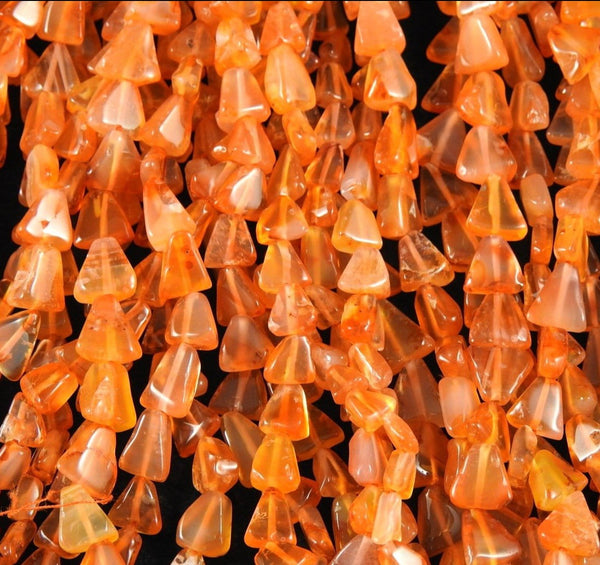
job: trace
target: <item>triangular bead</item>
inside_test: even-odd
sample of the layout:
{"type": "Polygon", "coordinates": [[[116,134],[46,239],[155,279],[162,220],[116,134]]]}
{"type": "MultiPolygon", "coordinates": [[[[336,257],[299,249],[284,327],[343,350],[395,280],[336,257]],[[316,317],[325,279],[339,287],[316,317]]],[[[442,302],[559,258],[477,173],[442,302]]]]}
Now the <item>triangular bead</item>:
{"type": "Polygon", "coordinates": [[[269,8],[264,22],[260,39],[260,50],[261,54],[266,55],[274,48],[281,43],[285,43],[291,46],[298,54],[302,54],[306,46],[306,38],[300,22],[291,5],[286,3],[276,3],[269,8]]]}
{"type": "Polygon", "coordinates": [[[111,295],[104,295],[95,299],[92,305],[77,342],[76,350],[81,357],[93,362],[113,361],[125,364],[140,358],[142,354],[141,348],[129,324],[121,307],[115,297],[111,295]]]}
{"type": "Polygon", "coordinates": [[[456,109],[452,108],[443,112],[428,122],[417,131],[417,139],[420,161],[425,161],[429,164],[454,174],[456,167],[456,162],[466,134],[465,125],[456,109]]]}
{"type": "Polygon", "coordinates": [[[86,5],[82,2],[75,2],[66,5],[62,2],[51,1],[45,4],[41,25],[37,32],[40,38],[50,42],[64,43],[70,45],[80,45],[84,40],[85,21],[86,13],[86,5]]]}
{"type": "Polygon", "coordinates": [[[444,286],[454,280],[454,273],[445,257],[422,232],[413,231],[399,240],[399,255],[400,277],[403,292],[411,292],[425,284],[431,284],[437,286],[444,286]]]}
{"type": "Polygon", "coordinates": [[[184,231],[177,231],[170,237],[167,248],[163,254],[161,272],[159,284],[159,298],[163,301],[184,296],[193,292],[205,290],[211,287],[212,283],[191,233],[184,231]]]}
{"type": "Polygon", "coordinates": [[[163,482],[168,478],[171,460],[172,442],[171,419],[164,412],[146,409],[140,416],[132,433],[120,456],[118,464],[120,469],[128,473],[140,476],[152,481],[163,482]]]}
{"type": "Polygon", "coordinates": [[[85,374],[78,396],[79,410],[85,419],[104,425],[118,432],[134,428],[136,421],[136,414],[130,387],[129,376],[126,369],[120,363],[93,363],[85,374]]]}
{"type": "Polygon", "coordinates": [[[236,315],[245,315],[253,318],[259,316],[264,313],[265,307],[263,304],[262,294],[253,281],[249,277],[242,268],[234,267],[228,267],[220,269],[217,281],[216,319],[219,325],[227,326],[232,317],[236,315]]]}
{"type": "Polygon", "coordinates": [[[296,334],[309,334],[317,327],[317,311],[308,297],[304,289],[298,285],[285,285],[276,296],[269,316],[268,325],[269,329],[274,335],[281,336],[296,334]]]}
{"type": "Polygon", "coordinates": [[[505,86],[501,77],[493,72],[483,71],[472,74],[464,84],[456,101],[457,110],[462,119],[471,125],[483,125],[491,127],[497,133],[506,133],[512,128],[512,118],[505,95],[505,86]]]}
{"type": "Polygon", "coordinates": [[[482,294],[498,293],[517,294],[523,290],[524,280],[521,268],[517,258],[505,239],[495,234],[481,239],[465,278],[464,291],[469,293],[482,294]]]}
{"type": "Polygon", "coordinates": [[[498,446],[491,444],[475,444],[466,453],[458,475],[452,485],[449,494],[451,501],[456,505],[463,508],[476,508],[492,510],[501,508],[512,499],[512,492],[504,464],[498,446]]]}
{"type": "Polygon", "coordinates": [[[195,395],[200,375],[200,360],[197,352],[192,346],[183,343],[169,347],[164,354],[152,372],[147,385],[140,397],[140,404],[146,408],[161,411],[173,418],[183,418],[188,413],[195,395]]]}
{"type": "Polygon", "coordinates": [[[298,284],[302,286],[307,286],[312,284],[312,280],[308,272],[290,242],[284,240],[280,240],[268,245],[265,255],[264,262],[257,277],[258,285],[264,292],[275,294],[279,291],[282,286],[288,284],[298,284]]]}
{"type": "Polygon", "coordinates": [[[205,295],[195,291],[179,299],[175,305],[171,314],[165,334],[165,338],[168,344],[185,343],[196,349],[207,350],[215,349],[218,345],[218,338],[216,326],[209,302],[205,295]]]}
{"type": "Polygon", "coordinates": [[[335,223],[332,235],[332,244],[339,251],[346,253],[353,253],[360,247],[366,246],[378,249],[382,248],[382,239],[373,212],[366,207],[360,200],[350,200],[345,202],[339,209],[337,219],[335,223]]]}
{"type": "Polygon", "coordinates": [[[134,236],[132,228],[124,211],[110,190],[90,190],[84,198],[78,217],[77,223],[74,232],[74,246],[81,249],[89,249],[93,242],[100,238],[112,237],[121,245],[126,245],[132,241],[134,236]]]}
{"type": "Polygon", "coordinates": [[[157,251],[166,251],[171,237],[176,231],[185,231],[191,234],[195,233],[196,225],[194,221],[177,198],[164,182],[150,181],[144,185],[143,200],[145,229],[151,245],[157,251]]]}
{"type": "Polygon", "coordinates": [[[372,57],[385,49],[392,48],[401,53],[405,49],[406,41],[402,29],[389,3],[385,2],[365,2],[359,4],[354,45],[355,54],[361,57],[372,57]]]}
{"type": "Polygon", "coordinates": [[[305,393],[303,387],[297,384],[291,385],[279,384],[262,412],[259,427],[266,434],[278,433],[287,435],[293,441],[301,440],[309,436],[309,417],[305,393]]]}
{"type": "Polygon", "coordinates": [[[74,297],[79,303],[92,304],[96,298],[106,294],[112,294],[119,302],[129,298],[134,294],[136,286],[136,276],[134,270],[118,242],[112,237],[95,239],[90,248],[76,280],[74,290],[74,297]]]}
{"type": "Polygon", "coordinates": [[[17,380],[23,372],[32,354],[39,330],[41,318],[37,312],[23,311],[4,318],[0,322],[0,362],[0,373],[10,380],[17,380]]]}
{"type": "Polygon", "coordinates": [[[145,122],[144,110],[139,90],[136,85],[127,81],[111,80],[106,80],[98,88],[91,99],[86,109],[86,122],[92,129],[101,135],[107,135],[113,128],[120,127],[130,135],[136,135],[139,129],[145,122]]]}
{"type": "Polygon", "coordinates": [[[279,544],[285,543],[294,544],[296,540],[290,509],[285,496],[280,492],[274,489],[270,489],[263,493],[250,520],[244,536],[244,543],[250,547],[262,548],[268,541],[279,544]]]}
{"type": "Polygon", "coordinates": [[[223,493],[216,491],[211,491],[201,495],[196,501],[185,510],[178,523],[176,539],[178,545],[188,548],[209,557],[216,557],[224,555],[228,552],[231,542],[232,514],[232,504],[230,499],[223,493]]]}
{"type": "Polygon", "coordinates": [[[426,51],[426,55],[428,60],[439,64],[446,65],[454,63],[459,32],[459,19],[454,15],[434,37],[428,45],[426,51]]]}
{"type": "Polygon", "coordinates": [[[467,134],[463,143],[456,165],[456,174],[460,179],[477,184],[484,184],[490,175],[496,175],[509,182],[517,172],[517,163],[512,153],[503,138],[488,127],[479,125],[472,128],[467,134]]]}
{"type": "Polygon", "coordinates": [[[118,527],[124,528],[131,525],[140,533],[151,535],[157,534],[161,530],[162,522],[158,496],[155,485],[150,481],[141,477],[133,477],[123,491],[115,501],[108,515],[109,519],[118,527]]]}
{"type": "Polygon", "coordinates": [[[309,339],[304,336],[291,335],[286,337],[269,353],[265,364],[264,377],[267,382],[277,384],[305,384],[314,382],[315,378],[315,369],[311,354],[311,345],[309,339]]]}
{"type": "Polygon", "coordinates": [[[539,377],[534,379],[521,395],[517,398],[507,413],[507,420],[513,427],[529,426],[539,436],[545,437],[559,441],[563,436],[564,429],[563,425],[562,392],[560,383],[553,379],[539,377]]]}
{"type": "Polygon", "coordinates": [[[542,289],[527,311],[527,318],[531,323],[559,328],[572,332],[581,332],[586,330],[586,318],[580,281],[577,269],[569,263],[563,262],[557,262],[555,268],[546,280],[542,289]]]}
{"type": "Polygon", "coordinates": [[[299,55],[287,44],[282,44],[270,50],[267,56],[266,68],[264,76],[265,92],[266,97],[274,111],[279,114],[285,114],[290,111],[296,109],[303,111],[309,110],[315,106],[316,100],[315,90],[309,75],[299,55]]]}
{"type": "Polygon", "coordinates": [[[500,69],[509,62],[509,57],[499,32],[493,19],[488,14],[472,14],[460,19],[459,35],[457,43],[455,63],[456,72],[464,74],[471,74],[479,71],[500,69]]]}
{"type": "Polygon", "coordinates": [[[389,112],[395,105],[401,104],[412,110],[416,105],[416,84],[409,71],[399,51],[393,48],[387,48],[371,58],[367,67],[364,89],[364,103],[372,109],[389,112]]]}
{"type": "Polygon", "coordinates": [[[193,102],[184,96],[173,94],[166,99],[154,112],[138,132],[139,140],[151,146],[162,148],[170,157],[182,157],[188,150],[191,142],[193,107],[193,102]]]}
{"type": "Polygon", "coordinates": [[[514,297],[508,294],[496,294],[487,294],[476,311],[471,324],[469,336],[469,341],[472,345],[488,347],[511,347],[527,349],[531,344],[531,338],[527,322],[520,306],[516,301],[514,297]]]}
{"type": "Polygon", "coordinates": [[[194,457],[192,469],[192,481],[196,489],[202,493],[215,490],[225,492],[235,485],[239,477],[239,467],[234,454],[229,446],[221,440],[211,437],[204,437],[199,439],[194,457]]]}
{"type": "Polygon", "coordinates": [[[352,255],[345,268],[340,275],[338,282],[338,288],[344,292],[351,294],[368,294],[376,296],[378,298],[387,298],[390,294],[390,282],[389,273],[382,255],[379,250],[371,247],[361,246],[352,255]]]}
{"type": "Polygon", "coordinates": [[[506,180],[496,175],[491,175],[482,185],[467,219],[467,226],[476,236],[499,235],[508,240],[513,241],[523,239],[527,232],[527,224],[506,180]]]}
{"type": "Polygon", "coordinates": [[[300,483],[300,476],[294,448],[292,442],[287,436],[278,434],[271,434],[265,436],[257,450],[252,463],[251,482],[253,487],[262,491],[272,488],[277,489],[284,493],[288,493],[297,489],[300,483]]]}
{"type": "Polygon", "coordinates": [[[256,258],[256,251],[246,221],[240,216],[222,214],[217,218],[207,244],[205,256],[205,265],[209,268],[220,268],[234,266],[248,267],[255,264],[256,258]]]}
{"type": "Polygon", "coordinates": [[[566,498],[573,492],[582,491],[587,485],[587,478],[582,472],[578,471],[561,458],[546,449],[539,449],[535,454],[532,461],[528,477],[528,483],[536,506],[539,510],[551,512],[566,498]]]}
{"type": "Polygon", "coordinates": [[[229,133],[211,148],[212,157],[219,161],[229,161],[251,167],[258,167],[267,174],[272,170],[276,159],[272,146],[262,126],[251,115],[237,119],[229,133]]]}
{"type": "Polygon", "coordinates": [[[160,70],[157,58],[151,26],[141,21],[130,21],[123,28],[88,64],[88,70],[93,73],[112,80],[127,80],[137,85],[152,83],[160,79],[160,70]]]}
{"type": "Polygon", "coordinates": [[[9,286],[4,297],[4,301],[13,307],[52,312],[61,312],[65,306],[62,262],[61,253],[53,246],[36,244],[23,248],[22,252],[19,257],[14,279],[9,286]]]}
{"type": "Polygon", "coordinates": [[[434,340],[390,302],[386,300],[379,300],[378,309],[382,319],[385,333],[383,356],[392,369],[393,373],[397,373],[408,361],[424,357],[434,349],[434,340]]]}
{"type": "Polygon", "coordinates": [[[488,513],[481,510],[469,510],[462,513],[462,539],[465,555],[472,556],[474,564],[482,559],[487,559],[500,561],[506,559],[506,563],[513,559],[518,559],[523,551],[516,537],[509,532],[501,521],[493,517],[488,513]]]}
{"type": "Polygon", "coordinates": [[[257,122],[263,122],[270,117],[270,108],[257,80],[249,70],[242,67],[233,67],[226,70],[222,78],[220,90],[219,109],[214,116],[220,129],[227,133],[232,130],[237,120],[245,116],[253,117],[257,122]]]}
{"type": "Polygon", "coordinates": [[[239,315],[232,318],[222,339],[219,355],[219,365],[222,370],[228,372],[237,372],[260,368],[264,367],[269,353],[273,348],[271,343],[263,331],[253,319],[246,316],[239,315]]]}
{"type": "Polygon", "coordinates": [[[587,503],[583,494],[579,492],[575,492],[563,500],[551,514],[542,521],[538,528],[538,535],[542,544],[546,549],[551,550],[562,548],[579,556],[589,556],[596,555],[600,550],[600,542],[598,536],[599,523],[596,517],[590,511],[587,503]]]}
{"type": "Polygon", "coordinates": [[[60,507],[59,516],[58,539],[61,549],[70,553],[80,553],[87,550],[91,545],[103,541],[115,542],[119,537],[115,527],[89,494],[78,484],[62,488],[60,495],[60,507]]]}

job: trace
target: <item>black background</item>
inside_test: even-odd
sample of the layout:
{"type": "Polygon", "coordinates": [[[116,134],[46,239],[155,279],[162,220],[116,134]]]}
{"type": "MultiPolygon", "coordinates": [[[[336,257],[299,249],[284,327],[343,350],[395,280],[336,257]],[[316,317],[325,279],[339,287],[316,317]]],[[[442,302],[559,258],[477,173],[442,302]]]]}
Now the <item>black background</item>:
{"type": "MultiPolygon", "coordinates": [[[[137,563],[144,565],[168,565],[179,550],[175,543],[175,533],[178,520],[183,512],[198,496],[191,483],[192,457],[181,460],[174,449],[170,477],[165,483],[157,484],[163,520],[163,530],[157,536],[143,536],[143,544],[137,563]]],[[[11,230],[27,210],[18,203],[17,196],[24,164],[23,157],[18,147],[22,126],[19,110],[17,87],[10,87],[12,121],[8,128],[8,152],[5,166],[0,171],[0,186],[2,201],[0,205],[0,265],[4,266],[16,247],[10,239],[11,230]]],[[[431,40],[449,19],[440,12],[435,2],[410,2],[411,16],[401,22],[406,38],[407,46],[403,55],[409,70],[417,82],[419,101],[442,70],[442,66],[428,62],[424,51],[431,40]]],[[[227,556],[216,559],[206,558],[207,563],[224,563],[239,565],[252,563],[256,550],[247,548],[243,541],[244,532],[259,497],[259,492],[238,485],[227,493],[232,500],[234,522],[231,549],[227,556]]],[[[198,400],[206,404],[223,375],[218,366],[217,351],[201,353],[202,369],[210,382],[208,393],[198,400]]],[[[130,373],[134,399],[138,398],[147,381],[151,357],[146,356],[136,363],[130,373]]],[[[547,60],[546,75],[542,83],[549,97],[552,111],[556,108],[555,91],[560,79],[560,72],[552,60],[547,60]]],[[[19,384],[2,379],[0,383],[0,415],[4,415],[12,398],[19,389],[19,384]]],[[[78,335],[83,319],[82,307],[69,296],[68,305],[74,330],[73,339],[78,335]]],[[[414,293],[404,293],[393,298],[393,302],[414,319],[414,293]]],[[[389,263],[397,267],[397,242],[387,241],[384,247],[384,256],[389,263]]],[[[463,275],[458,274],[455,280],[447,289],[461,305],[463,275]]],[[[529,260],[529,238],[513,246],[522,264],[529,260]]],[[[318,405],[339,420],[339,412],[326,392],[318,405]]],[[[434,117],[418,107],[414,112],[418,128],[434,117]]],[[[439,226],[424,229],[426,235],[441,249],[439,226]]],[[[120,470],[114,494],[119,495],[131,477],[120,470]]],[[[147,252],[132,247],[126,251],[135,265],[147,252]]],[[[552,164],[556,161],[557,148],[547,144],[542,132],[540,136],[552,164]]],[[[118,434],[117,455],[131,435],[128,431],[118,434]]],[[[329,523],[330,499],[325,499],[320,506],[325,519],[329,523]]],[[[310,462],[301,464],[301,473],[311,477],[310,462]]],[[[80,266],[86,254],[75,249],[76,258],[80,266]]],[[[347,454],[346,445],[335,448],[344,458],[347,454]]],[[[0,506],[6,507],[8,500],[4,492],[0,497],[0,506]]],[[[39,54],[45,45],[35,41],[33,45],[39,54]]],[[[342,423],[348,442],[351,432],[349,426],[342,423]]],[[[414,513],[418,490],[410,501],[414,513]]],[[[7,520],[0,520],[0,534],[8,524],[7,520]]],[[[435,369],[435,360],[430,356],[435,375],[439,375],[439,370],[435,369]]],[[[214,300],[214,288],[206,293],[214,300]]],[[[564,441],[557,446],[565,453],[564,441]]],[[[299,543],[303,544],[301,532],[298,528],[299,543]]],[[[137,413],[141,414],[141,408],[136,400],[137,413]]]]}

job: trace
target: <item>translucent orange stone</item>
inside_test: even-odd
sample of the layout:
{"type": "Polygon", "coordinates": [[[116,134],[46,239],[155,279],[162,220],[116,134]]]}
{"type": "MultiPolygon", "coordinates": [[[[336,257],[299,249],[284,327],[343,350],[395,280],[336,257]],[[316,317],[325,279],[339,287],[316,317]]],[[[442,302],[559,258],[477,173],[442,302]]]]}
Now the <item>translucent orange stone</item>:
{"type": "Polygon", "coordinates": [[[457,506],[465,508],[477,508],[491,510],[501,508],[512,499],[512,491],[498,447],[492,444],[476,444],[469,448],[466,453],[458,474],[451,487],[449,494],[451,501],[457,506]]]}
{"type": "Polygon", "coordinates": [[[244,542],[250,547],[262,548],[268,542],[280,544],[294,544],[296,540],[291,514],[285,495],[274,489],[269,489],[263,493],[251,518],[244,536],[244,542]]]}
{"type": "Polygon", "coordinates": [[[563,500],[538,527],[538,533],[542,546],[549,550],[562,548],[577,556],[589,556],[597,554],[599,550],[598,533],[598,520],[589,510],[583,494],[579,492],[574,492],[563,500]]]}
{"type": "Polygon", "coordinates": [[[504,83],[498,74],[488,71],[480,71],[469,76],[462,88],[456,101],[457,110],[462,119],[472,125],[483,125],[488,126],[498,133],[506,133],[512,128],[512,117],[506,100],[504,83]]]}
{"type": "Polygon", "coordinates": [[[226,554],[230,548],[231,540],[232,516],[232,505],[230,499],[224,494],[218,491],[211,491],[201,495],[192,505],[188,507],[179,520],[176,538],[178,545],[191,549],[209,557],[216,557],[226,554]]]}
{"type": "Polygon", "coordinates": [[[301,59],[288,44],[281,44],[268,52],[264,80],[266,97],[274,111],[280,114],[284,114],[295,109],[305,111],[314,107],[316,102],[315,92],[309,75],[301,59]]]}
{"type": "Polygon", "coordinates": [[[274,48],[278,45],[284,43],[290,45],[297,53],[301,54],[304,50],[306,46],[306,38],[300,22],[291,5],[287,3],[279,3],[270,7],[267,13],[264,23],[260,39],[260,48],[261,54],[266,55],[274,48]]]}
{"type": "Polygon", "coordinates": [[[32,205],[23,218],[15,227],[13,231],[13,239],[20,245],[44,244],[51,245],[60,251],[66,251],[71,248],[73,235],[66,196],[64,192],[59,190],[50,189],[44,191],[32,205]]]}
{"type": "Polygon", "coordinates": [[[497,402],[503,405],[509,402],[510,398],[530,372],[534,364],[534,359],[530,350],[498,347],[491,348],[471,346],[470,351],[475,368],[478,390],[484,400],[497,402]]]}
{"type": "Polygon", "coordinates": [[[171,456],[171,429],[169,417],[165,413],[147,409],[140,416],[129,440],[123,450],[119,459],[119,468],[129,473],[141,476],[149,480],[160,482],[165,481],[169,472],[171,456]]]}
{"type": "Polygon", "coordinates": [[[140,346],[117,300],[111,295],[105,295],[95,298],[77,343],[77,352],[83,358],[93,362],[115,361],[121,363],[127,363],[139,358],[142,354],[140,346]]]}
{"type": "Polygon", "coordinates": [[[24,395],[28,402],[37,410],[41,413],[51,413],[55,412],[64,404],[65,404],[77,388],[78,384],[76,376],[68,368],[65,363],[49,363],[25,373],[19,382],[24,395]]]}
{"type": "Polygon", "coordinates": [[[318,68],[315,86],[316,101],[318,106],[325,108],[334,103],[340,103],[346,106],[352,105],[352,90],[345,73],[344,69],[338,62],[330,61],[326,61],[318,68]]]}
{"type": "Polygon", "coordinates": [[[412,110],[416,105],[416,85],[405,64],[400,52],[392,48],[387,48],[371,58],[367,67],[364,90],[364,103],[373,110],[388,111],[396,104],[402,104],[412,110]]]}
{"type": "Polygon", "coordinates": [[[257,450],[253,460],[250,478],[253,487],[263,491],[269,488],[275,488],[284,493],[292,492],[299,486],[300,478],[295,452],[291,441],[287,436],[279,434],[270,434],[265,436],[257,450]]]}
{"type": "Polygon", "coordinates": [[[347,253],[352,253],[362,246],[367,246],[379,249],[382,245],[382,240],[373,214],[360,200],[348,200],[343,204],[338,213],[338,217],[333,230],[332,239],[333,246],[339,251],[347,253]]]}
{"type": "Polygon", "coordinates": [[[307,286],[312,284],[312,280],[306,268],[290,242],[283,240],[279,240],[268,245],[265,255],[264,262],[257,277],[258,286],[265,292],[275,294],[280,290],[283,285],[290,284],[298,284],[302,286],[307,286]]]}
{"type": "Polygon", "coordinates": [[[537,435],[554,439],[561,439],[563,435],[563,424],[562,393],[560,384],[556,380],[539,377],[533,380],[525,390],[515,401],[507,413],[508,422],[515,427],[526,425],[530,426],[537,435]]]}
{"type": "Polygon", "coordinates": [[[311,302],[303,288],[298,285],[285,285],[277,295],[269,316],[268,326],[270,331],[276,335],[281,336],[296,334],[307,334],[316,328],[318,322],[317,318],[318,314],[316,309],[311,302]]]}
{"type": "Polygon", "coordinates": [[[185,155],[189,148],[191,140],[193,109],[193,101],[182,95],[175,93],[165,100],[139,130],[138,137],[141,141],[149,145],[162,148],[169,156],[178,157],[185,155]]]}
{"type": "Polygon", "coordinates": [[[141,477],[133,477],[114,503],[108,514],[109,519],[117,526],[124,528],[131,525],[139,532],[150,535],[158,534],[162,527],[162,520],[156,488],[152,482],[141,477]]]}
{"type": "Polygon", "coordinates": [[[467,559],[471,557],[474,563],[483,559],[493,559],[500,563],[503,561],[507,563],[514,559],[518,559],[522,551],[519,542],[505,527],[502,522],[494,518],[487,512],[480,510],[470,510],[464,512],[462,516],[462,536],[464,552],[467,559]]]}
{"type": "Polygon", "coordinates": [[[246,316],[239,315],[232,318],[222,339],[219,357],[219,364],[222,370],[229,372],[234,371],[244,371],[264,367],[269,353],[273,348],[271,342],[253,319],[246,316]]]}
{"type": "Polygon", "coordinates": [[[455,67],[458,73],[470,74],[479,71],[495,70],[504,67],[509,61],[509,57],[496,25],[490,16],[485,14],[473,14],[460,19],[459,33],[456,50],[455,67]]]}
{"type": "Polygon", "coordinates": [[[210,288],[212,283],[191,233],[184,231],[177,231],[170,237],[167,248],[163,254],[158,293],[162,302],[172,298],[178,298],[185,295],[210,288]]]}
{"type": "Polygon", "coordinates": [[[444,286],[453,280],[454,274],[446,258],[438,251],[430,240],[420,232],[412,231],[399,241],[399,254],[400,276],[402,290],[409,292],[415,290],[423,284],[432,284],[438,286],[444,286]]]}
{"type": "Polygon", "coordinates": [[[79,553],[88,549],[92,544],[104,541],[116,541],[118,534],[114,526],[89,494],[80,485],[72,485],[61,490],[60,497],[61,506],[59,516],[58,538],[61,549],[73,553],[79,553]]]}
{"type": "Polygon", "coordinates": [[[192,480],[195,488],[202,493],[213,491],[226,492],[237,482],[239,477],[238,468],[239,466],[232,451],[228,445],[222,441],[215,438],[205,437],[199,439],[194,457],[192,471],[192,480]]]}
{"type": "Polygon", "coordinates": [[[584,331],[586,327],[584,304],[577,269],[569,263],[563,262],[557,262],[554,270],[546,280],[544,286],[527,311],[527,318],[530,322],[560,328],[569,331],[584,331]],[[568,306],[564,301],[568,300],[568,306]]]}
{"type": "Polygon", "coordinates": [[[469,293],[484,294],[499,292],[511,294],[517,294],[523,289],[524,279],[518,260],[511,248],[501,236],[489,235],[480,241],[465,279],[464,290],[469,293]]]}
{"type": "Polygon", "coordinates": [[[540,84],[531,80],[525,80],[517,83],[514,88],[510,101],[510,108],[513,122],[515,127],[522,130],[534,131],[547,128],[549,124],[549,114],[548,99],[540,84]]]}
{"type": "Polygon", "coordinates": [[[150,376],[149,381],[140,398],[140,403],[146,408],[162,411],[172,417],[179,418],[185,417],[189,410],[196,391],[200,374],[200,360],[196,351],[191,345],[182,343],[170,346],[150,376]]]}
{"type": "Polygon", "coordinates": [[[424,333],[422,329],[387,300],[382,300],[378,302],[379,313],[382,317],[385,334],[384,347],[382,354],[394,372],[398,371],[409,361],[422,358],[434,349],[433,339],[424,333]]]}
{"type": "Polygon", "coordinates": [[[136,415],[131,394],[128,375],[126,369],[118,363],[94,363],[86,373],[78,396],[80,412],[88,420],[108,426],[118,432],[133,428],[135,424],[136,415]]]}
{"type": "Polygon", "coordinates": [[[259,424],[260,429],[266,434],[272,434],[277,433],[284,434],[294,441],[305,439],[309,434],[309,417],[305,394],[303,388],[299,385],[292,384],[286,385],[281,383],[276,389],[263,410],[259,424]]]}
{"type": "Polygon", "coordinates": [[[593,62],[593,56],[597,35],[593,29],[583,28],[573,23],[559,23],[549,30],[547,39],[553,54],[562,71],[563,75],[570,85],[576,83],[588,73],[593,62]]]}
{"type": "Polygon", "coordinates": [[[216,315],[217,321],[220,325],[227,326],[234,315],[244,315],[252,317],[259,316],[264,313],[265,309],[260,290],[241,268],[224,268],[220,270],[217,282],[217,292],[216,315]]]}
{"type": "Polygon", "coordinates": [[[264,378],[269,382],[276,384],[306,384],[314,381],[315,377],[315,371],[314,364],[311,357],[311,344],[307,337],[303,336],[292,335],[286,337],[269,353],[265,363],[264,378]]]}
{"type": "Polygon", "coordinates": [[[160,72],[151,28],[148,24],[141,21],[130,21],[122,29],[88,64],[88,70],[107,79],[118,80],[127,80],[139,85],[151,83],[160,79],[160,72]]]}
{"type": "Polygon", "coordinates": [[[374,164],[379,173],[384,175],[395,174],[406,174],[413,178],[418,176],[416,133],[416,127],[413,115],[404,104],[396,104],[391,107],[376,141],[374,153],[374,164]]]}
{"type": "Polygon", "coordinates": [[[469,338],[470,343],[477,346],[494,347],[512,347],[526,349],[531,346],[531,338],[526,320],[521,308],[510,294],[487,294],[476,311],[471,324],[469,338]]]}
{"type": "Polygon", "coordinates": [[[253,116],[245,116],[236,120],[230,132],[216,144],[212,147],[211,154],[217,161],[230,161],[250,167],[257,167],[266,173],[272,170],[276,159],[272,146],[264,130],[253,116]]]}
{"type": "Polygon", "coordinates": [[[171,314],[165,334],[166,341],[170,344],[185,343],[196,349],[206,350],[215,349],[218,345],[218,337],[214,318],[208,300],[204,294],[196,292],[187,295],[179,299],[175,305],[171,314]]]}
{"type": "Polygon", "coordinates": [[[77,278],[74,288],[74,297],[79,303],[92,304],[96,298],[106,294],[113,294],[119,302],[131,297],[135,291],[136,283],[136,278],[134,270],[118,242],[112,237],[98,238],[92,243],[77,278]]]}
{"type": "Polygon", "coordinates": [[[474,127],[467,133],[457,161],[456,174],[460,179],[477,184],[484,184],[490,175],[496,175],[507,181],[511,180],[516,173],[517,165],[515,158],[503,138],[487,126],[478,125],[474,127]]]}
{"type": "Polygon", "coordinates": [[[354,52],[361,57],[371,57],[388,48],[392,48],[401,53],[405,49],[406,42],[403,32],[390,5],[383,2],[368,2],[359,4],[358,15],[356,25],[356,33],[354,43],[354,52]]]}
{"type": "Polygon", "coordinates": [[[14,279],[8,288],[4,297],[5,301],[13,307],[28,309],[58,312],[64,310],[64,292],[61,254],[55,247],[41,244],[36,244],[24,248],[19,258],[14,279]]]}
{"type": "Polygon", "coordinates": [[[10,380],[17,380],[23,372],[33,351],[39,330],[41,320],[39,314],[35,312],[24,311],[3,318],[0,322],[0,341],[4,344],[0,349],[0,373],[10,380]]]}
{"type": "Polygon", "coordinates": [[[157,251],[166,251],[171,237],[177,231],[195,232],[196,224],[180,202],[166,184],[154,181],[150,181],[144,185],[143,201],[144,209],[144,224],[151,245],[157,251]]]}

